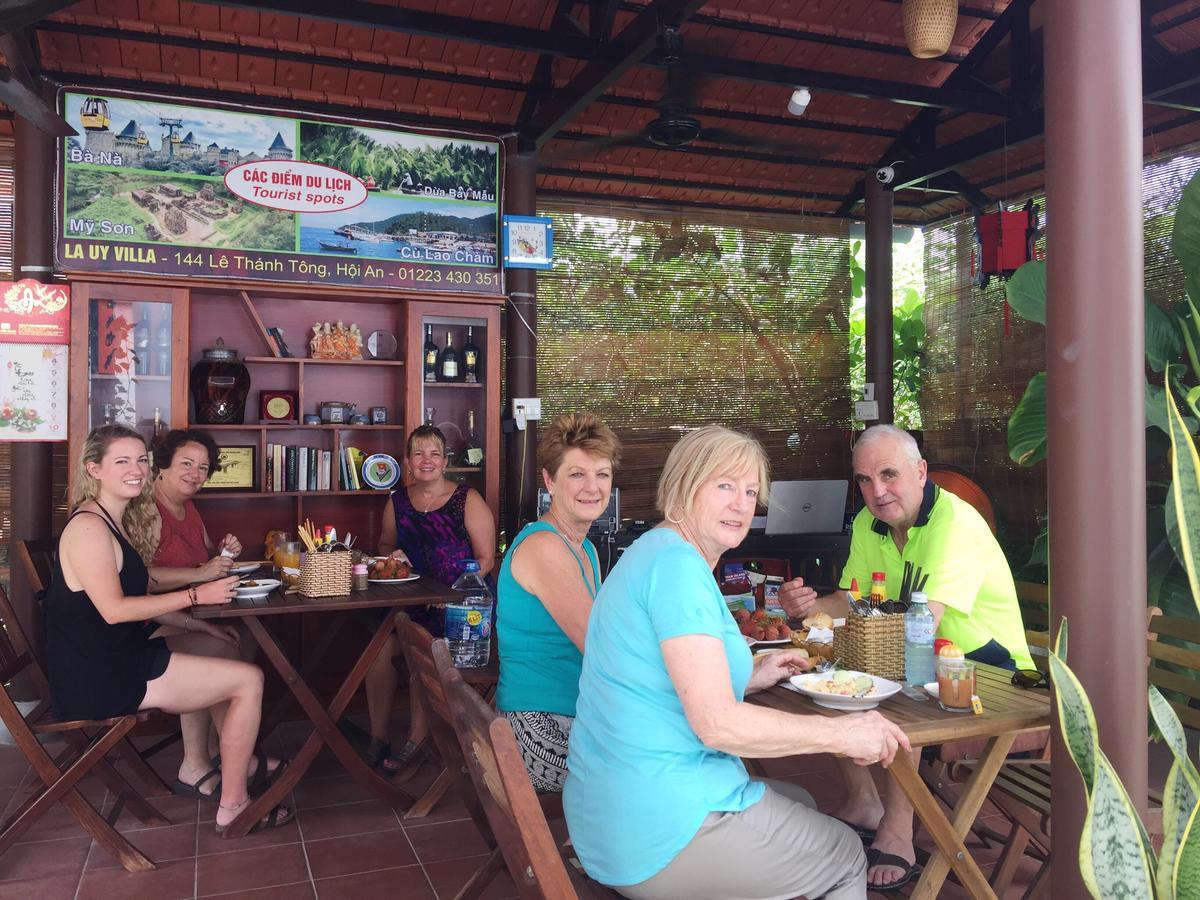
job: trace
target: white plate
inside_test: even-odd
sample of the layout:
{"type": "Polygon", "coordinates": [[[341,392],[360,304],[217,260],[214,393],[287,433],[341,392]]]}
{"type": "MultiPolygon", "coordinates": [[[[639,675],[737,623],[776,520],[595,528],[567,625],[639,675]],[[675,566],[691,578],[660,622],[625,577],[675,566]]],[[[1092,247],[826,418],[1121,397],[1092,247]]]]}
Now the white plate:
{"type": "Polygon", "coordinates": [[[747,643],[751,648],[764,647],[777,647],[792,644],[791,638],[787,638],[774,640],[755,640],[748,636],[743,635],[747,643]]]}
{"type": "Polygon", "coordinates": [[[380,584],[397,584],[415,581],[421,577],[419,574],[412,574],[404,578],[392,579],[380,579],[368,578],[369,583],[380,584]]]}
{"type": "Polygon", "coordinates": [[[809,685],[815,682],[822,681],[831,676],[827,673],[809,673],[793,676],[788,681],[796,689],[812,698],[819,705],[830,709],[859,711],[872,709],[901,690],[902,686],[895,682],[865,673],[850,671],[852,675],[867,674],[875,683],[875,692],[865,697],[855,697],[829,693],[812,689],[809,685]]]}
{"type": "Polygon", "coordinates": [[[246,562],[248,563],[237,564],[232,567],[229,572],[230,575],[240,575],[256,571],[262,567],[262,563],[254,562],[246,562]]]}
{"type": "Polygon", "coordinates": [[[253,599],[265,596],[280,586],[281,582],[275,579],[263,578],[261,579],[249,579],[245,581],[254,581],[253,586],[240,582],[235,592],[237,599],[253,599]]]}

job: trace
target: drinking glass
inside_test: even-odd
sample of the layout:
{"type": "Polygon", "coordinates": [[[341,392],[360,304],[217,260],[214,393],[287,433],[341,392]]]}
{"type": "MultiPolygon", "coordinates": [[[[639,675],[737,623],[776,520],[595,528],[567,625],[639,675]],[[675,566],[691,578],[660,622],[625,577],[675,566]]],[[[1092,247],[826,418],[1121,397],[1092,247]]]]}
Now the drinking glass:
{"type": "Polygon", "coordinates": [[[972,710],[971,698],[976,693],[975,662],[959,659],[938,659],[936,669],[940,707],[944,710],[954,712],[967,712],[972,710]]]}
{"type": "Polygon", "coordinates": [[[298,581],[301,562],[301,543],[297,541],[290,541],[285,543],[283,550],[276,557],[277,564],[281,570],[281,579],[285,585],[291,585],[298,581]]]}

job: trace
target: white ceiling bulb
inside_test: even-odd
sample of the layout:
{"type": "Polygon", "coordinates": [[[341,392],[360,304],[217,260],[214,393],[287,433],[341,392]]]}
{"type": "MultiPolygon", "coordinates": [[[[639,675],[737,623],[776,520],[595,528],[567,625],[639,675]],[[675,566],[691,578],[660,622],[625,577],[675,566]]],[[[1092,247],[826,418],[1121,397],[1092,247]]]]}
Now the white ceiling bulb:
{"type": "Polygon", "coordinates": [[[804,87],[799,87],[794,90],[788,103],[787,108],[788,112],[795,116],[799,116],[803,115],[811,99],[811,94],[808,88],[804,87]]]}

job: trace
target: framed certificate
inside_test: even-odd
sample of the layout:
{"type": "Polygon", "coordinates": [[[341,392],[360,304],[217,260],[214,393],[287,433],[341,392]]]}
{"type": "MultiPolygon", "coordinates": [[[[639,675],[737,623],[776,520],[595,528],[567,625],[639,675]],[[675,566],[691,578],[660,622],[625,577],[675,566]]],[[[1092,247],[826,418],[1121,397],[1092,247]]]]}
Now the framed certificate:
{"type": "Polygon", "coordinates": [[[552,227],[552,219],[548,217],[511,216],[504,216],[502,229],[504,265],[510,268],[550,269],[553,265],[552,227]]]}
{"type": "Polygon", "coordinates": [[[222,446],[219,451],[219,469],[212,473],[204,485],[204,489],[213,490],[232,491],[236,490],[253,491],[255,487],[256,475],[256,446],[252,445],[222,446]]]}

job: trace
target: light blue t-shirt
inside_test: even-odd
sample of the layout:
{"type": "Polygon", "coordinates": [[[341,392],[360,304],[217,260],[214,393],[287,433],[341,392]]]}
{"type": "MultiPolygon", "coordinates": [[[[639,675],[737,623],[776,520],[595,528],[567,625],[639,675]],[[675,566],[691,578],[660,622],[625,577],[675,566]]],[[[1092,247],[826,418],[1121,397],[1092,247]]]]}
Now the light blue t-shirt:
{"type": "Polygon", "coordinates": [[[713,574],[700,553],[671,529],[657,528],[640,537],[627,550],[599,592],[590,617],[577,712],[569,746],[564,808],[575,851],[591,878],[612,886],[638,884],[662,870],[692,840],[709,812],[744,810],[763,797],[763,784],[751,781],[740,758],[706,747],[690,727],[661,653],[660,642],[683,635],[711,635],[723,641],[735,697],[742,699],[753,667],[751,654],[721,596],[713,574]]]}
{"type": "MultiPolygon", "coordinates": [[[[497,710],[545,712],[574,717],[583,655],[550,614],[537,596],[524,589],[512,575],[511,564],[516,548],[531,534],[540,531],[558,532],[548,522],[534,522],[520,532],[507,552],[498,577],[497,636],[500,655],[500,673],[496,702],[497,710]]],[[[592,572],[584,575],[582,560],[577,560],[586,585],[599,583],[599,564],[594,546],[586,538],[583,543],[592,572]]]]}

